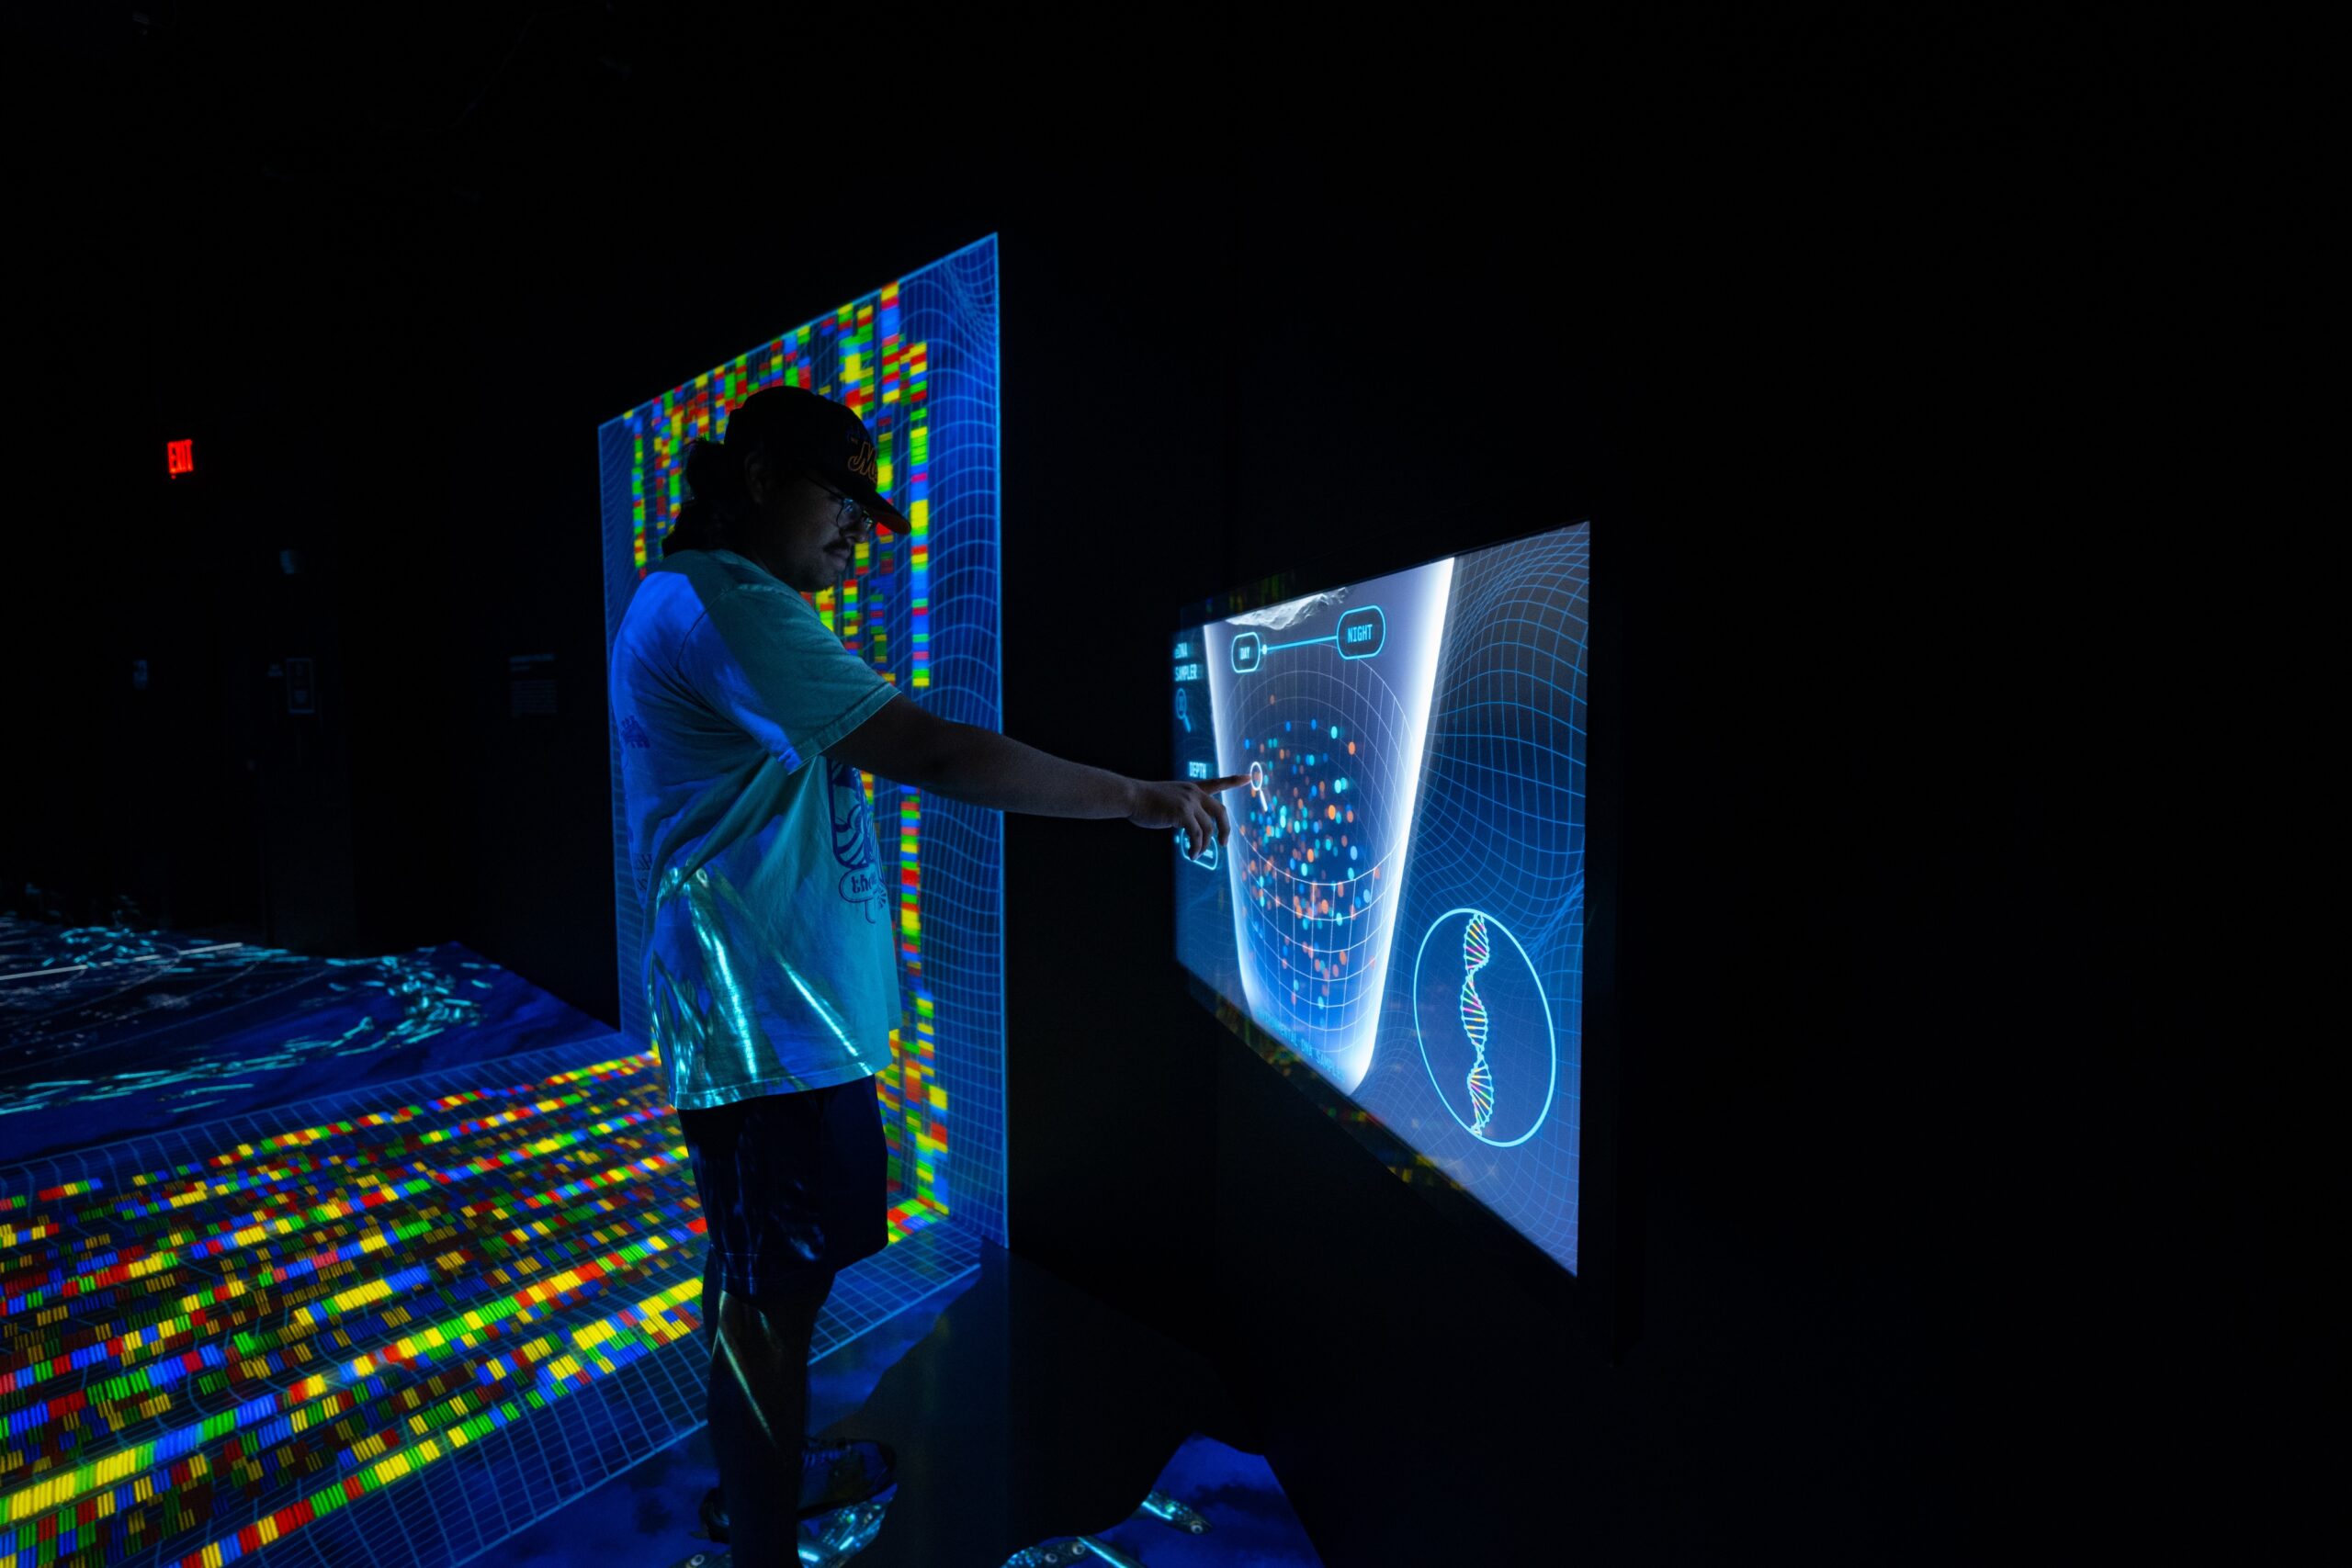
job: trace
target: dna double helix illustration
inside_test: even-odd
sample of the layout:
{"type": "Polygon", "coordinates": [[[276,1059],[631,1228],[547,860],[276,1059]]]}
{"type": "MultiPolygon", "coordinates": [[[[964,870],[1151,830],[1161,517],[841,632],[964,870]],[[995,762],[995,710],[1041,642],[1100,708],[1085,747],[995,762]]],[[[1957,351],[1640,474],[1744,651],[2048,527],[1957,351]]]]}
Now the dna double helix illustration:
{"type": "Polygon", "coordinates": [[[1476,990],[1476,975],[1490,962],[1486,917],[1475,913],[1464,927],[1463,948],[1465,975],[1459,993],[1461,1022],[1474,1047],[1476,1058],[1466,1078],[1475,1116],[1469,1131],[1482,1136],[1492,1114],[1494,1100],[1491,1068],[1485,1051],[1488,1029],[1486,1005],[1476,990]]]}

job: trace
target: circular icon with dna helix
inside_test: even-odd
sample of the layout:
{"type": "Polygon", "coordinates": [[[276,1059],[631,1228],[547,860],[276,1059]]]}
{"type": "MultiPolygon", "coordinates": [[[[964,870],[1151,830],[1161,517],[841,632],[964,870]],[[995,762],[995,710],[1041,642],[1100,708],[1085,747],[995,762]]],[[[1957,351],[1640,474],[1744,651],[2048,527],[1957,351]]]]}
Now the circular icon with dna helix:
{"type": "Polygon", "coordinates": [[[1474,1116],[1469,1131],[1482,1135],[1493,1111],[1492,1075],[1485,1049],[1488,1027],[1485,1004],[1476,987],[1476,974],[1490,962],[1485,915],[1474,913],[1464,928],[1463,947],[1464,974],[1459,998],[1464,1032],[1471,1042],[1476,1056],[1466,1078],[1474,1116]]]}
{"type": "Polygon", "coordinates": [[[1506,927],[1485,911],[1465,908],[1450,910],[1430,923],[1421,942],[1413,970],[1415,1024],[1422,1058],[1431,1084],[1458,1124],[1482,1141],[1502,1148],[1526,1142],[1548,1117],[1557,1088],[1557,1045],[1551,1010],[1532,962],[1506,927]]]}

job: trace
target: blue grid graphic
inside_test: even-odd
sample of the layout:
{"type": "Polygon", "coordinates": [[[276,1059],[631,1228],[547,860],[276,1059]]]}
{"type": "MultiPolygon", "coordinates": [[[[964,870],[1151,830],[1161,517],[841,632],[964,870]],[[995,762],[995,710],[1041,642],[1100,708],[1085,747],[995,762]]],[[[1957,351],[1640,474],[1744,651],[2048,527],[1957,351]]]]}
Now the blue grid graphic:
{"type": "MultiPolygon", "coordinates": [[[[1001,510],[997,250],[992,237],[901,281],[900,308],[908,340],[930,344],[931,687],[920,699],[943,717],[991,729],[1001,728],[1001,510]]],[[[947,1098],[951,1147],[947,1165],[952,1220],[1001,1245],[1006,1245],[1002,814],[933,795],[920,802],[922,822],[923,968],[936,1013],[936,1070],[947,1098]]],[[[877,815],[891,820],[878,797],[877,815]]]]}

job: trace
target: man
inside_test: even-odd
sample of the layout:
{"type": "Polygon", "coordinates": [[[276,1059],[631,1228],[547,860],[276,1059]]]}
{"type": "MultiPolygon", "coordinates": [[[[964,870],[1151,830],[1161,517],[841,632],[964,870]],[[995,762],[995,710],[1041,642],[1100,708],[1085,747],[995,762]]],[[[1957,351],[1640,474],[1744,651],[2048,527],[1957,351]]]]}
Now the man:
{"type": "Polygon", "coordinates": [[[1145,782],[1058,759],[990,731],[939,719],[902,696],[829,631],[800,594],[837,584],[868,531],[906,525],[877,490],[873,442],[854,412],[801,389],[769,388],[733,412],[724,443],[694,442],[686,458],[692,500],[631,602],[613,650],[608,690],[621,747],[630,850],[649,918],[644,975],[656,1046],[688,1146],[710,1238],[704,1314],[714,1334],[708,1414],[723,1496],[705,1499],[705,1521],[744,1564],[796,1562],[797,1520],[870,1497],[889,1483],[893,1456],[878,1442],[807,1445],[807,1362],[816,1318],[839,1269],[885,1246],[887,1155],[872,1076],[889,1065],[888,1035],[899,1010],[890,905],[858,774],[861,770],[989,808],[1180,829],[1198,853],[1229,832],[1218,793],[1245,780],[1145,782]]]}

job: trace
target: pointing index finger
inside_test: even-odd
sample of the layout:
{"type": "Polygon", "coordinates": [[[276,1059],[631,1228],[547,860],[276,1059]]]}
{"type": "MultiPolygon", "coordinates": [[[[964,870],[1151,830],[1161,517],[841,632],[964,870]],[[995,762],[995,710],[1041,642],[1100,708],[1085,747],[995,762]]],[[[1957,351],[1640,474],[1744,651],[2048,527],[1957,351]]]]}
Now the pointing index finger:
{"type": "Polygon", "coordinates": [[[1244,773],[1203,782],[1201,787],[1213,794],[1217,793],[1249,783],[1250,775],[1244,773]]]}

